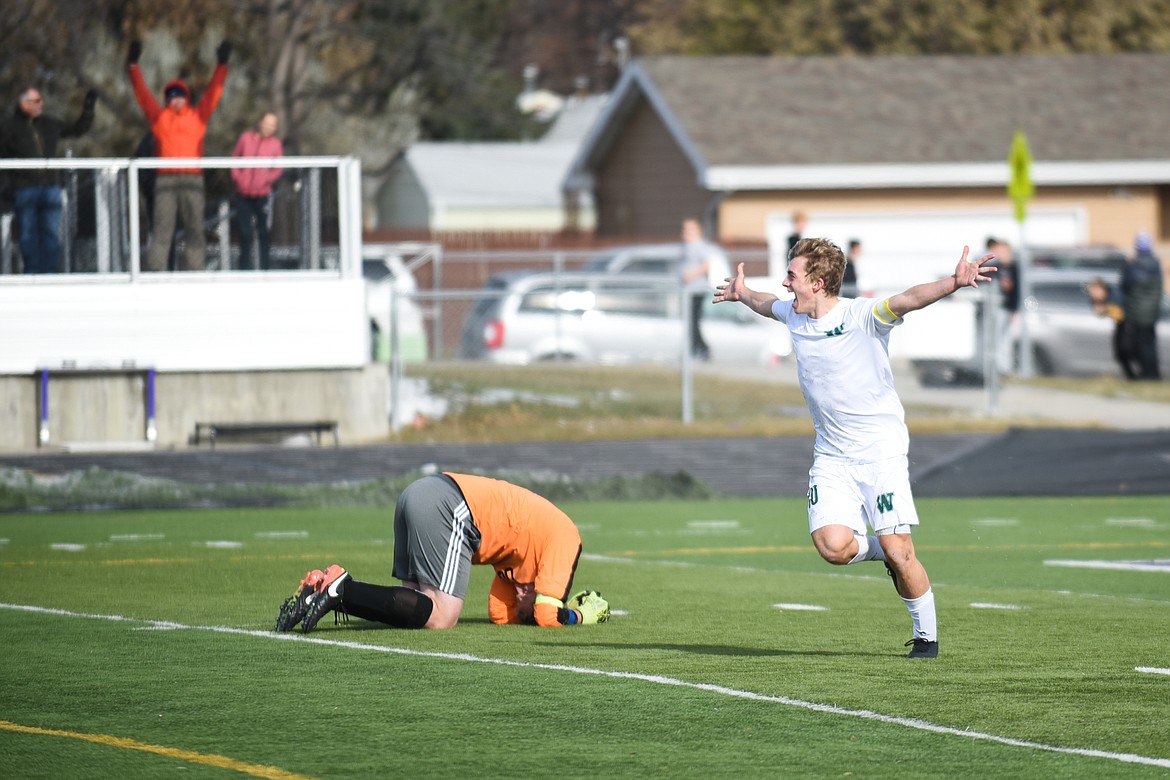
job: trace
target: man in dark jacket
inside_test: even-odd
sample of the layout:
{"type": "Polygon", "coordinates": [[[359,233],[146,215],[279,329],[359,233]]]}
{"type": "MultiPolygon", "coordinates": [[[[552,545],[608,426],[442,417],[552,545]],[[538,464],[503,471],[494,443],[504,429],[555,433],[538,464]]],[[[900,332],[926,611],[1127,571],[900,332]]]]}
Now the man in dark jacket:
{"type": "Polygon", "coordinates": [[[1141,232],[1136,238],[1134,255],[1126,265],[1121,282],[1125,322],[1133,357],[1139,365],[1138,379],[1160,379],[1159,359],[1156,342],[1156,324],[1160,314],[1163,295],[1163,274],[1160,260],[1152,252],[1152,239],[1149,233],[1141,232]]]}
{"type": "MultiPolygon", "coordinates": [[[[26,273],[55,273],[59,271],[60,238],[59,234],[62,200],[59,171],[50,169],[9,170],[8,176],[20,232],[20,247],[26,273]]],[[[37,87],[29,86],[20,93],[17,106],[0,128],[0,158],[55,158],[59,139],[77,137],[88,131],[92,124],[97,96],[93,89],[87,92],[82,113],[74,123],[67,124],[56,118],[43,114],[43,96],[37,87]]]]}

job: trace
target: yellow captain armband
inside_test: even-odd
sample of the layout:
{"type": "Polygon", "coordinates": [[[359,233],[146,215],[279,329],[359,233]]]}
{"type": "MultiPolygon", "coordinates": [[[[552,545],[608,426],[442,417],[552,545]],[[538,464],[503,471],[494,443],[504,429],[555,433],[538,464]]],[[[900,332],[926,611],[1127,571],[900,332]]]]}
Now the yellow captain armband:
{"type": "Polygon", "coordinates": [[[565,604],[562,600],[541,594],[537,594],[535,601],[535,604],[548,604],[558,609],[564,608],[565,604]]]}
{"type": "Polygon", "coordinates": [[[887,324],[892,324],[900,318],[892,310],[889,304],[889,298],[883,299],[874,306],[873,313],[876,318],[887,324]]]}

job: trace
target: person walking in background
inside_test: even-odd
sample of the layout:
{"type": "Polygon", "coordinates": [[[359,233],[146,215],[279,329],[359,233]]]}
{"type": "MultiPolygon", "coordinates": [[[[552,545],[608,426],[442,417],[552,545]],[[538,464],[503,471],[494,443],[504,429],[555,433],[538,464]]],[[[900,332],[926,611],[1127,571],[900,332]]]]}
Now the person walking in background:
{"type": "Polygon", "coordinates": [[[1095,277],[1085,286],[1093,311],[1100,316],[1111,319],[1114,323],[1114,330],[1112,336],[1112,344],[1113,356],[1127,379],[1136,379],[1138,374],[1131,356],[1129,340],[1124,318],[1124,311],[1116,291],[1100,277],[1095,277]]]}
{"type": "Polygon", "coordinates": [[[857,278],[856,265],[862,253],[861,241],[857,239],[850,239],[848,246],[848,252],[846,256],[846,263],[841,286],[841,296],[855,298],[860,296],[857,278]]]}
{"type": "Polygon", "coordinates": [[[733,276],[715,290],[715,303],[740,301],[758,314],[784,322],[791,334],[801,389],[808,403],[816,435],[807,496],[810,532],[818,553],[827,561],[838,566],[872,560],[884,561],[896,589],[911,614],[913,629],[908,658],[935,658],[939,651],[934,596],[926,570],[916,557],[910,530],[919,523],[910,485],[908,461],[909,438],[903,406],[896,391],[888,352],[889,333],[909,314],[963,289],[989,280],[996,267],[986,266],[992,254],[970,263],[966,246],[952,276],[915,286],[883,300],[839,298],[846,258],[838,246],[825,239],[802,239],[791,252],[784,286],[793,296],[792,301],[750,289],[745,285],[742,262],[733,276]]]}
{"type": "Polygon", "coordinates": [[[806,231],[808,218],[806,213],[802,210],[795,210],[792,215],[793,232],[787,237],[788,252],[790,256],[792,250],[801,239],[806,231]]]}
{"type": "Polygon", "coordinates": [[[1001,294],[1001,308],[1013,319],[1019,310],[1020,298],[1018,279],[1018,268],[1014,261],[1011,246],[1005,241],[990,236],[987,241],[987,252],[995,256],[1000,266],[1000,271],[997,275],[1001,294]]]}
{"type": "MultiPolygon", "coordinates": [[[[160,107],[146,83],[138,63],[142,50],[141,42],[131,42],[128,57],[128,71],[136,99],[153,132],[158,158],[197,158],[203,156],[203,145],[208,123],[222,96],[232,44],[225,40],[216,48],[217,65],[205,92],[195,108],[191,106],[191,91],[184,79],[172,79],[164,88],[165,105],[160,107]]],[[[176,223],[182,224],[186,245],[181,264],[185,270],[201,270],[205,267],[204,208],[204,185],[201,168],[159,168],[155,186],[154,226],[147,261],[147,270],[165,270],[176,223]]]]}
{"type": "Polygon", "coordinates": [[[1161,378],[1156,340],[1156,323],[1160,316],[1163,297],[1163,274],[1159,258],[1153,252],[1152,238],[1148,232],[1140,232],[1135,239],[1134,253],[1127,263],[1122,275],[1121,286],[1122,302],[1131,355],[1138,366],[1138,379],[1155,380],[1161,378]]]}
{"type": "Polygon", "coordinates": [[[493,624],[533,624],[544,627],[602,623],[610,619],[609,605],[598,591],[585,591],[569,596],[582,548],[580,534],[570,518],[547,499],[507,481],[456,473],[441,473],[420,478],[406,487],[399,496],[394,515],[393,576],[403,581],[401,586],[378,585],[355,580],[339,565],[309,572],[280,608],[274,629],[288,632],[300,624],[303,633],[311,632],[323,616],[332,610],[399,628],[449,629],[457,625],[468,589],[472,564],[492,565],[497,573],[488,594],[488,615],[493,624]]]}
{"type": "Polygon", "coordinates": [[[702,335],[701,328],[702,314],[710,288],[712,278],[721,279],[728,271],[726,259],[721,249],[704,238],[699,220],[692,217],[683,220],[681,234],[683,242],[681,274],[681,281],[691,301],[690,333],[690,349],[693,356],[703,360],[710,360],[710,350],[702,335]]]}
{"type": "Polygon", "coordinates": [[[1018,267],[1013,260],[1012,248],[1006,241],[993,237],[988,237],[985,251],[995,256],[999,270],[996,275],[1000,291],[1000,305],[997,312],[996,332],[998,336],[997,349],[997,365],[1000,373],[1009,374],[1016,369],[1016,357],[1013,353],[1014,334],[1013,328],[1018,315],[1020,303],[1019,278],[1018,267]]]}
{"type": "MultiPolygon", "coordinates": [[[[255,266],[252,259],[253,241],[257,240],[259,248],[259,266],[261,270],[269,270],[270,241],[269,228],[270,203],[273,186],[283,172],[280,168],[232,168],[232,176],[236,191],[235,196],[236,217],[240,236],[240,269],[254,270],[255,266]]],[[[256,129],[244,131],[239,138],[231,156],[240,157],[279,157],[283,155],[282,142],[275,134],[278,127],[278,116],[272,112],[266,112],[260,119],[256,129]]]]}
{"type": "MultiPolygon", "coordinates": [[[[20,248],[26,274],[47,274],[59,272],[60,238],[60,224],[63,204],[59,170],[38,170],[24,169],[7,171],[20,233],[20,248]]],[[[79,137],[89,130],[93,123],[97,94],[92,88],[86,93],[81,114],[74,122],[68,124],[43,112],[44,100],[40,88],[30,85],[20,92],[14,111],[0,126],[0,159],[56,158],[59,139],[79,137]]]]}

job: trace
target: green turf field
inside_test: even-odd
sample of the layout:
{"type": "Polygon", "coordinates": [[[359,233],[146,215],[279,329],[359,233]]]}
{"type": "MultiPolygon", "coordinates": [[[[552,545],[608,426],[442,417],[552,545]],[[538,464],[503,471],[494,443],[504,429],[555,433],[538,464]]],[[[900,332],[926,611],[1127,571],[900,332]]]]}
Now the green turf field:
{"type": "Polygon", "coordinates": [[[910,620],[879,563],[835,569],[818,559],[808,539],[802,500],[611,502],[562,504],[582,528],[586,551],[575,585],[602,590],[616,613],[608,625],[551,629],[491,626],[485,617],[489,569],[477,567],[461,625],[450,632],[398,631],[359,621],[338,627],[328,616],[311,635],[269,633],[279,605],[306,570],[340,562],[359,579],[390,583],[390,509],[310,508],[0,515],[0,774],[9,777],[523,777],[952,777],[1085,778],[1170,776],[1170,530],[1165,498],[1089,499],[922,500],[917,546],[935,585],[942,655],[935,662],[904,659],[910,620]]]}

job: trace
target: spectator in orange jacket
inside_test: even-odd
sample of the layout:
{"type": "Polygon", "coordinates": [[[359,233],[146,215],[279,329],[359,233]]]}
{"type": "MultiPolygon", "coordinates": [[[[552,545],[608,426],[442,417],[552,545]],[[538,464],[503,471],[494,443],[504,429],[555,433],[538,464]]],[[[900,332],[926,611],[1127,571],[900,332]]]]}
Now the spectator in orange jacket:
{"type": "MultiPolygon", "coordinates": [[[[208,123],[222,95],[232,45],[225,39],[216,50],[218,65],[198,106],[192,107],[190,87],[181,79],[174,79],[164,86],[165,106],[160,106],[147,86],[138,63],[143,48],[138,40],[131,43],[128,58],[128,70],[136,99],[150,125],[157,147],[157,158],[197,158],[203,156],[203,143],[208,123]]],[[[196,167],[159,168],[155,186],[154,227],[147,260],[147,270],[164,271],[177,218],[184,230],[185,246],[181,264],[185,270],[201,270],[205,267],[204,208],[204,187],[201,169],[196,167]]]]}
{"type": "Polygon", "coordinates": [[[306,634],[331,610],[402,628],[450,628],[456,626],[465,600],[473,563],[491,565],[497,572],[488,596],[488,615],[494,624],[533,624],[545,627],[602,623],[610,617],[608,602],[595,590],[569,595],[582,546],[579,532],[569,517],[548,500],[524,488],[505,481],[457,473],[443,473],[421,478],[407,486],[399,496],[394,517],[394,576],[402,580],[402,586],[385,586],[355,580],[339,565],[309,572],[281,607],[275,626],[277,631],[290,631],[299,624],[306,634]]]}
{"type": "MultiPolygon", "coordinates": [[[[252,258],[253,239],[257,237],[259,246],[259,268],[268,271],[270,250],[269,223],[270,198],[273,186],[282,174],[281,168],[250,168],[232,168],[232,176],[235,187],[235,208],[240,237],[240,269],[255,270],[252,258]]],[[[278,125],[278,116],[273,112],[266,112],[261,118],[255,130],[248,130],[241,134],[232,153],[234,157],[280,157],[283,153],[281,140],[275,135],[278,125]]]]}

